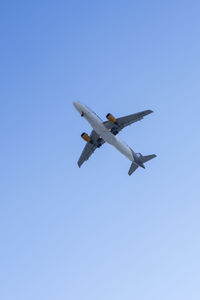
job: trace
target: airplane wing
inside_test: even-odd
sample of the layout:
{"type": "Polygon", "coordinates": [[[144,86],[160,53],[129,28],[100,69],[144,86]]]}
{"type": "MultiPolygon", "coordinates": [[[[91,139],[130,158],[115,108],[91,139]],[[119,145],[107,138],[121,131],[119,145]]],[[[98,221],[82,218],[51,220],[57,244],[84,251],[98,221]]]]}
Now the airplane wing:
{"type": "Polygon", "coordinates": [[[90,136],[91,140],[91,142],[88,142],[84,148],[80,157],[78,161],[78,166],[81,167],[81,166],[85,161],[89,159],[92,154],[93,154],[96,149],[100,147],[105,143],[103,139],[101,139],[99,135],[93,130],[90,136]]]}
{"type": "Polygon", "coordinates": [[[133,114],[123,117],[117,118],[115,123],[113,123],[109,121],[104,122],[104,124],[106,128],[111,130],[111,132],[115,135],[119,133],[123,128],[129,125],[142,119],[143,119],[143,117],[153,112],[152,110],[147,110],[143,111],[133,114]]]}

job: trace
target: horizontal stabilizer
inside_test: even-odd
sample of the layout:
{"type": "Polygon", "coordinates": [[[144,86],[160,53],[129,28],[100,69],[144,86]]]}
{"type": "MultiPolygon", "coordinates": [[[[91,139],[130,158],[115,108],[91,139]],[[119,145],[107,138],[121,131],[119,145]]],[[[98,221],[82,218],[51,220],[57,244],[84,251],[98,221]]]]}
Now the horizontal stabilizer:
{"type": "Polygon", "coordinates": [[[150,155],[140,157],[140,162],[145,163],[150,160],[156,157],[156,155],[154,154],[150,155]]]}
{"type": "Polygon", "coordinates": [[[131,165],[131,166],[128,173],[129,177],[133,172],[135,172],[138,167],[138,165],[137,164],[133,162],[131,165]]]}

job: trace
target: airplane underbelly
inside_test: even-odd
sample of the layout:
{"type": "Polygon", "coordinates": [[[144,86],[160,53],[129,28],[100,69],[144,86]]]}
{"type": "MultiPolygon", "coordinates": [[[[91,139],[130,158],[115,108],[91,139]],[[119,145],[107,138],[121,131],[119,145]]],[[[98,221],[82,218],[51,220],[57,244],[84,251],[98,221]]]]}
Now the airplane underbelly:
{"type": "Polygon", "coordinates": [[[96,128],[96,130],[95,131],[102,137],[104,141],[112,145],[113,146],[120,152],[124,155],[130,160],[133,161],[133,157],[130,148],[125,144],[117,137],[112,134],[108,129],[104,126],[100,128],[96,128]],[[98,131],[98,132],[96,131],[97,129],[98,131]]]}
{"type": "Polygon", "coordinates": [[[114,146],[114,147],[125,156],[130,160],[133,161],[134,159],[130,149],[128,146],[118,139],[118,141],[112,145],[114,146]]]}
{"type": "Polygon", "coordinates": [[[117,137],[110,132],[103,124],[95,119],[94,121],[93,118],[89,118],[88,120],[91,125],[98,135],[106,142],[112,145],[113,146],[120,152],[130,160],[133,161],[134,159],[131,151],[130,148],[117,137]]]}

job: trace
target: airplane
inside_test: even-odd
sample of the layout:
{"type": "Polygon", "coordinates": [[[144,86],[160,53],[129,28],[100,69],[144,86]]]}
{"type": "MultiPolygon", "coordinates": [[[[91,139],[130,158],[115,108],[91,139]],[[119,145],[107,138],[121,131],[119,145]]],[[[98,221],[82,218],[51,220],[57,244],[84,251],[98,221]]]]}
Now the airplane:
{"type": "Polygon", "coordinates": [[[97,148],[99,148],[106,142],[113,146],[126,157],[131,161],[131,166],[127,174],[130,175],[137,170],[138,167],[141,167],[145,169],[144,163],[156,157],[155,154],[144,156],[140,153],[135,153],[132,148],[127,145],[118,138],[117,135],[123,128],[131,124],[140,120],[145,116],[152,113],[152,110],[147,110],[143,111],[120,118],[116,118],[110,113],[106,114],[107,121],[103,122],[99,116],[94,112],[90,108],[78,101],[74,101],[73,104],[76,109],[80,114],[83,117],[89,122],[93,129],[90,136],[85,132],[80,135],[87,143],[77,163],[79,167],[92,155],[97,148]]]}

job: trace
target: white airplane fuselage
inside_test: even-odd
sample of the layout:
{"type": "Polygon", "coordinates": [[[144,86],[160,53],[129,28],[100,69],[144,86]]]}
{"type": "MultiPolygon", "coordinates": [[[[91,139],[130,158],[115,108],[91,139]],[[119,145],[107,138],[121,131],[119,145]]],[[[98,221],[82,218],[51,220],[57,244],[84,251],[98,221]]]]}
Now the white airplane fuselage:
{"type": "Polygon", "coordinates": [[[135,155],[136,155],[133,150],[116,136],[104,126],[103,121],[90,109],[85,105],[77,101],[76,100],[73,104],[79,113],[87,120],[98,135],[106,142],[113,146],[121,153],[131,161],[134,162],[135,160],[135,155]]]}

